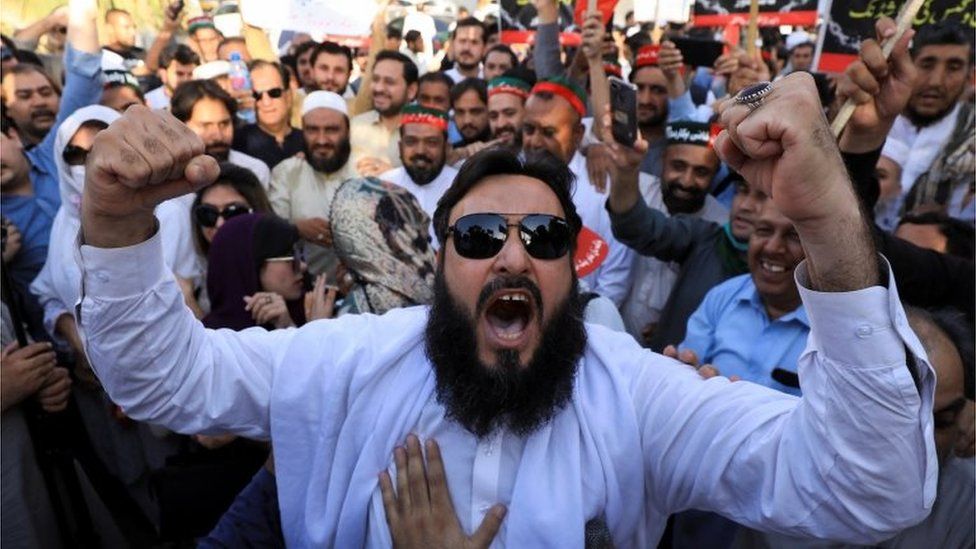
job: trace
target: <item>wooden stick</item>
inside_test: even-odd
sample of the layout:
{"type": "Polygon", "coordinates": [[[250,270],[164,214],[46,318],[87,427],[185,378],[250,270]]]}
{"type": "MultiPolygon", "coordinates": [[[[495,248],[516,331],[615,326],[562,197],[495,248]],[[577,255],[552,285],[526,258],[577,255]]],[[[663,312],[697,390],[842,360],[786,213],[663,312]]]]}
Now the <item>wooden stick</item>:
{"type": "MultiPolygon", "coordinates": [[[[888,59],[895,45],[902,37],[907,30],[912,27],[912,22],[925,0],[910,0],[908,3],[904,4],[898,18],[896,25],[896,33],[883,43],[882,51],[885,59],[888,59]]],[[[835,138],[839,138],[854,112],[857,106],[853,98],[848,98],[842,106],[831,124],[831,130],[835,138]]]]}
{"type": "Polygon", "coordinates": [[[758,31],[759,9],[759,0],[751,0],[749,20],[747,32],[747,40],[746,51],[751,58],[755,57],[757,45],[756,44],[759,35],[758,31]]]}

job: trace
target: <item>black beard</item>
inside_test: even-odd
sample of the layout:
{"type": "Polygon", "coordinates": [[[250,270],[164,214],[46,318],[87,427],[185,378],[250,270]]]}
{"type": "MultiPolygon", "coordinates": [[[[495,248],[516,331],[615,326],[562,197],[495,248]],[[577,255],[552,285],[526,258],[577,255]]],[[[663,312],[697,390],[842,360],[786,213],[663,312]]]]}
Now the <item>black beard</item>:
{"type": "Polygon", "coordinates": [[[216,143],[206,147],[206,154],[210,155],[220,162],[227,162],[229,158],[230,146],[222,143],[216,143]]]}
{"type": "Polygon", "coordinates": [[[682,186],[679,182],[662,183],[662,199],[669,212],[673,215],[678,213],[691,214],[699,211],[704,205],[707,196],[707,192],[696,188],[686,187],[682,186]],[[674,189],[679,188],[685,191],[693,194],[692,198],[679,198],[674,195],[674,189]]]}
{"type": "Polygon", "coordinates": [[[490,139],[493,140],[500,138],[502,130],[513,130],[513,139],[509,145],[519,151],[522,147],[522,133],[511,126],[507,126],[502,128],[498,128],[499,132],[492,132],[490,139]]]}
{"type": "Polygon", "coordinates": [[[438,164],[428,163],[429,168],[416,168],[407,163],[403,164],[405,170],[413,182],[419,186],[424,186],[430,183],[439,176],[443,169],[445,161],[443,157],[438,164]]]}
{"type": "Polygon", "coordinates": [[[315,171],[326,173],[333,173],[339,171],[347,162],[351,153],[351,145],[348,137],[339,142],[336,152],[331,157],[324,157],[312,153],[309,148],[306,142],[303,146],[306,160],[312,167],[315,171]]]}
{"type": "MultiPolygon", "coordinates": [[[[430,310],[425,336],[427,356],[435,370],[437,399],[445,407],[447,418],[456,421],[477,437],[482,438],[499,428],[506,429],[519,436],[527,435],[552,419],[571,400],[579,361],[586,347],[586,331],[582,320],[584,306],[575,277],[568,297],[544,324],[540,344],[525,368],[520,365],[518,352],[508,350],[497,353],[497,364],[486,365],[479,361],[476,342],[476,322],[452,296],[445,282],[442,265],[437,271],[433,304],[430,310]]],[[[494,281],[481,292],[485,299],[500,288],[523,288],[533,293],[537,308],[537,314],[541,314],[542,305],[537,286],[524,277],[511,277],[494,281]]]]}
{"type": "Polygon", "coordinates": [[[921,128],[927,127],[941,120],[950,113],[957,103],[954,101],[948,105],[947,109],[933,115],[923,115],[919,113],[912,107],[910,102],[906,107],[905,114],[914,126],[921,128]]]}
{"type": "Polygon", "coordinates": [[[661,127],[666,123],[668,115],[668,108],[666,104],[664,109],[656,114],[648,117],[646,120],[638,120],[640,128],[650,128],[661,127]]]}
{"type": "Polygon", "coordinates": [[[484,128],[478,135],[470,139],[466,138],[462,133],[461,137],[462,137],[461,141],[455,144],[455,146],[465,146],[477,142],[486,142],[491,140],[491,134],[490,125],[484,128]]]}

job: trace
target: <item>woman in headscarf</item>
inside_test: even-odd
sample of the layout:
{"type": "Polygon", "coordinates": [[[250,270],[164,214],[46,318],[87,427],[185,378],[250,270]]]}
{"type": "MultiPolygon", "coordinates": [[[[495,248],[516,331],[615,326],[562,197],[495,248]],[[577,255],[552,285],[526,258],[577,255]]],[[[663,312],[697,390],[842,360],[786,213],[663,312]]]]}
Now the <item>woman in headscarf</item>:
{"type": "Polygon", "coordinates": [[[213,238],[208,255],[207,289],[212,305],[211,311],[202,321],[208,328],[227,328],[238,330],[256,326],[263,326],[270,329],[299,326],[305,323],[304,298],[304,279],[306,267],[299,243],[300,238],[296,227],[271,214],[248,214],[235,217],[225,223],[213,238]]]}
{"type": "MultiPolygon", "coordinates": [[[[94,451],[111,474],[122,482],[137,502],[149,501],[147,473],[177,449],[174,437],[154,434],[148,425],[132,423],[113,405],[100,387],[89,366],[73,313],[81,288],[81,273],[74,256],[80,224],[80,212],[85,176],[85,162],[96,135],[121,116],[109,107],[94,105],[79,109],[64,120],[57,131],[53,148],[59,177],[61,205],[53,221],[46,263],[30,288],[44,307],[44,326],[60,345],[67,345],[73,353],[75,361],[73,372],[77,382],[72,391],[94,451]]],[[[153,509],[144,506],[142,510],[148,517],[154,514],[153,509]]]]}
{"type": "Polygon", "coordinates": [[[222,162],[220,166],[220,174],[215,182],[193,194],[188,216],[181,203],[182,197],[176,201],[164,203],[157,212],[161,219],[169,219],[186,228],[191,234],[179,230],[179,239],[172,251],[174,270],[187,304],[198,318],[202,318],[210,309],[209,297],[206,291],[206,264],[210,245],[216,233],[226,221],[234,217],[251,213],[268,213],[272,211],[266,192],[257,178],[250,170],[232,163],[222,162]]]}
{"type": "Polygon", "coordinates": [[[331,208],[330,218],[334,249],[347,273],[351,288],[347,291],[339,313],[366,313],[381,314],[391,309],[429,303],[433,297],[434,255],[429,240],[429,218],[411,193],[403,188],[372,178],[358,178],[345,181],[336,192],[331,208]]]}
{"type": "MultiPolygon", "coordinates": [[[[338,314],[372,313],[382,314],[392,309],[430,303],[433,297],[434,255],[429,242],[429,218],[409,190],[373,178],[358,178],[345,181],[337,191],[331,207],[330,219],[334,248],[350,281],[338,314]]],[[[205,548],[247,546],[284,547],[280,524],[273,459],[269,459],[265,467],[258,472],[224,515],[216,527],[197,547],[205,548]]],[[[211,250],[212,257],[218,241],[233,222],[229,222],[218,234],[211,250]]]]}

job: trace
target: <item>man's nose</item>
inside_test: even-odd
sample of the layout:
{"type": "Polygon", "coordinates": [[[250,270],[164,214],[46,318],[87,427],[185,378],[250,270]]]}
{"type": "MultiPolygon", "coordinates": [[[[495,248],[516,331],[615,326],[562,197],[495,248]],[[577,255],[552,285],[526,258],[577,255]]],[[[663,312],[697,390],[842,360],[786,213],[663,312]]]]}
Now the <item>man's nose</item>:
{"type": "Polygon", "coordinates": [[[510,226],[507,239],[503,247],[495,258],[492,267],[493,273],[501,275],[518,275],[527,273],[531,264],[531,260],[523,244],[519,235],[520,230],[518,226],[510,226]]]}

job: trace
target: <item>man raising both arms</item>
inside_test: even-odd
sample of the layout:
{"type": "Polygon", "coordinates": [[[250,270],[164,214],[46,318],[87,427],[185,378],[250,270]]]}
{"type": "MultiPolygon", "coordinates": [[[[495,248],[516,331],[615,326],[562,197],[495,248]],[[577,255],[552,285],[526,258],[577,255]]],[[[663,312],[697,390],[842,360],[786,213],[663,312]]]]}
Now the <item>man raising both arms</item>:
{"type": "MultiPolygon", "coordinates": [[[[488,150],[470,159],[440,203],[434,221],[442,245],[433,306],[397,310],[382,316],[349,316],[287,331],[210,331],[191,316],[163,264],[152,207],[159,201],[211,183],[218,173],[198,138],[168,115],[134,107],[99,137],[91,154],[84,201],[82,259],[85,293],[80,312],[91,360],[110,395],[135,419],[155,421],[182,432],[226,432],[273,440],[284,537],[291,546],[390,546],[377,474],[404,461],[400,445],[408,433],[438,439],[462,531],[473,532],[486,517],[499,521],[497,502],[509,508],[498,543],[507,546],[582,547],[584,524],[603,516],[615,546],[652,546],[659,539],[669,513],[688,508],[714,510],[756,528],[863,543],[873,542],[925,517],[935,494],[937,465],[931,437],[934,379],[916,336],[908,329],[888,267],[878,256],[821,111],[812,77],[801,73],[768,86],[766,96],[727,106],[716,148],[731,166],[763,189],[795,225],[808,253],[796,276],[811,320],[810,348],[802,359],[804,397],[799,399],[751,384],[702,379],[692,369],[642,349],[627,335],[583,323],[571,251],[581,224],[569,193],[571,175],[564,164],[545,157],[525,164],[507,150],[488,150]]],[[[614,146],[620,178],[637,178],[646,143],[640,140],[635,151],[614,146]]],[[[407,445],[418,452],[416,436],[407,445]]]]}

